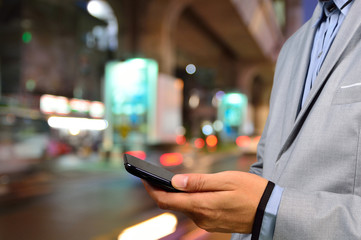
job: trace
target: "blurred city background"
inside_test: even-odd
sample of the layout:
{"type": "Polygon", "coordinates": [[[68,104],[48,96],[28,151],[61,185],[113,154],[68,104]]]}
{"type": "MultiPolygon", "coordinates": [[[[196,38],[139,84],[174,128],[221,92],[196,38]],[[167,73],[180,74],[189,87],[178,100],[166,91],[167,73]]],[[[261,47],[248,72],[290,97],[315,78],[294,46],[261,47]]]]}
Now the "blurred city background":
{"type": "Polygon", "coordinates": [[[185,215],[159,210],[147,195],[139,179],[128,174],[123,167],[122,154],[126,152],[164,167],[176,173],[192,172],[207,173],[229,170],[247,171],[255,159],[256,147],[266,120],[275,64],[280,49],[285,40],[311,16],[317,0],[63,0],[0,0],[0,240],[45,240],[176,239],[188,240],[201,239],[229,239],[229,234],[208,233],[198,228],[185,215]]]}

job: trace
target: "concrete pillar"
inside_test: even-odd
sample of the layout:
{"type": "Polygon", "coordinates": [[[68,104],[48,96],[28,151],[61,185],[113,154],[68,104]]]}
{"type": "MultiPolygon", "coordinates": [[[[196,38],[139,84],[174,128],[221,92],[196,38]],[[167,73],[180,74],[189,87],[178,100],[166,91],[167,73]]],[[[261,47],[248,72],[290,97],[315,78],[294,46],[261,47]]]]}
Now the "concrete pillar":
{"type": "Polygon", "coordinates": [[[237,0],[233,0],[232,2],[242,19],[244,23],[248,28],[249,32],[260,47],[264,54],[269,60],[274,61],[276,60],[280,47],[280,45],[283,41],[283,35],[280,26],[277,25],[276,17],[271,0],[251,1],[237,0]]]}
{"type": "Polygon", "coordinates": [[[273,65],[269,63],[238,63],[237,85],[238,89],[243,93],[247,95],[249,101],[248,112],[248,121],[252,122],[254,126],[254,134],[259,136],[262,132],[268,115],[269,107],[269,99],[272,86],[273,76],[273,65]]]}
{"type": "Polygon", "coordinates": [[[159,64],[160,72],[172,74],[175,68],[176,61],[175,56],[175,52],[173,44],[173,32],[176,27],[177,22],[182,12],[192,0],[155,0],[151,1],[147,0],[123,0],[121,1],[111,0],[112,4],[117,11],[116,13],[119,23],[119,54],[121,58],[138,57],[143,57],[155,59],[159,64]],[[130,11],[124,11],[121,9],[127,9],[130,11]]]}

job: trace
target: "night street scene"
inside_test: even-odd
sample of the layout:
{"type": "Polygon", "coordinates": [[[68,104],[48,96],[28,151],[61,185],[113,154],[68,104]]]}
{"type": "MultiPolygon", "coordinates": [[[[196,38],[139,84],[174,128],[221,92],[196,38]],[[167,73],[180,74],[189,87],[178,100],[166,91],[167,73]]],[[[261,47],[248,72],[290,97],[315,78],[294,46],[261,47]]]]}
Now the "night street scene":
{"type": "Polygon", "coordinates": [[[153,239],[174,240],[218,240],[229,239],[231,234],[207,232],[198,227],[186,216],[178,212],[161,210],[146,192],[140,179],[128,173],[124,168],[123,154],[127,153],[176,173],[213,173],[230,170],[247,172],[256,159],[256,150],[268,113],[275,63],[282,45],[290,35],[309,18],[317,1],[266,0],[262,1],[226,0],[22,0],[0,0],[0,240],[148,240],[153,239]]]}

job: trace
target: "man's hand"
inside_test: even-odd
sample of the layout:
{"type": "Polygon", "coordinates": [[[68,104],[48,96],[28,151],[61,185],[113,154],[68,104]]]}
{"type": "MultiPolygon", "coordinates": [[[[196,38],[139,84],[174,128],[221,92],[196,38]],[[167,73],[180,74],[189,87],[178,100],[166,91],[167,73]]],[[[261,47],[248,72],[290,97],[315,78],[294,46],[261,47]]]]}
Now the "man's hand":
{"type": "Polygon", "coordinates": [[[256,175],[243,172],[230,171],[213,174],[185,174],[175,175],[172,180],[172,185],[176,188],[186,193],[171,193],[155,188],[144,182],[146,189],[150,195],[157,203],[160,208],[182,212],[192,219],[199,227],[211,232],[251,233],[252,228],[257,208],[264,191],[268,182],[267,180],[256,175]]]}

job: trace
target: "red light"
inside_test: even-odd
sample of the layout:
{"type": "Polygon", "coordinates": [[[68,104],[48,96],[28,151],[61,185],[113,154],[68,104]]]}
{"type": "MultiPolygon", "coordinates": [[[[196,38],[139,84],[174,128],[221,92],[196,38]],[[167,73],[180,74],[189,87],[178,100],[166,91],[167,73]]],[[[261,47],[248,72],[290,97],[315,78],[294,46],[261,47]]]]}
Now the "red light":
{"type": "Polygon", "coordinates": [[[203,148],[205,144],[204,140],[201,138],[197,138],[194,142],[195,147],[199,149],[203,148]]]}
{"type": "Polygon", "coordinates": [[[186,139],[185,136],[181,135],[178,135],[176,138],[176,143],[179,145],[184,145],[186,143],[186,139]]]}
{"type": "Polygon", "coordinates": [[[215,147],[217,145],[218,141],[217,137],[213,135],[211,135],[206,138],[206,142],[209,147],[215,147]]]}
{"type": "Polygon", "coordinates": [[[251,141],[250,137],[248,136],[239,136],[236,140],[236,144],[240,147],[248,147],[250,145],[251,141]]]}
{"type": "Polygon", "coordinates": [[[183,161],[183,155],[179,153],[166,153],[162,155],[161,155],[160,159],[160,163],[164,166],[175,166],[180,165],[183,161]]]}
{"type": "Polygon", "coordinates": [[[146,153],[143,151],[129,151],[124,153],[131,155],[140,159],[145,160],[146,158],[146,153]]]}

